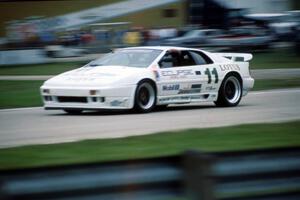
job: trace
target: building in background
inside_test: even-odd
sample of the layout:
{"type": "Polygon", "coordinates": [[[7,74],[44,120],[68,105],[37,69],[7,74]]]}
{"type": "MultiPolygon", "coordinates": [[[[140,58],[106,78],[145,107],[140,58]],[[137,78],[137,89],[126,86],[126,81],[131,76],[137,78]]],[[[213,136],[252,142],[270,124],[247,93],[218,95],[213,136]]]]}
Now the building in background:
{"type": "MultiPolygon", "coordinates": [[[[132,26],[147,27],[155,27],[170,26],[175,27],[184,26],[186,22],[186,11],[185,0],[154,0],[150,1],[146,0],[128,0],[124,1],[119,1],[115,3],[108,3],[90,8],[68,13],[63,13],[52,17],[52,13],[56,7],[51,7],[43,12],[42,14],[33,8],[30,16],[25,15],[21,18],[16,18],[13,20],[1,22],[1,29],[3,30],[5,26],[9,31],[16,30],[23,30],[27,33],[29,29],[34,32],[48,31],[55,32],[63,31],[69,29],[77,29],[85,27],[92,23],[97,23],[126,22],[130,22],[132,26]],[[43,18],[35,19],[33,20],[31,16],[35,16],[40,15],[44,16],[43,18]]],[[[19,7],[19,4],[15,4],[15,10],[19,10],[22,12],[23,7],[19,7]]],[[[67,1],[71,4],[79,2],[77,1],[67,1]]],[[[47,2],[39,2],[38,6],[43,4],[47,4],[47,2]]],[[[28,2],[20,2],[20,5],[26,4],[28,2]]],[[[20,16],[18,13],[16,16],[20,16]]],[[[5,12],[10,12],[6,10],[5,12]]]]}
{"type": "Polygon", "coordinates": [[[293,6],[297,6],[297,1],[293,0],[253,0],[249,1],[245,0],[150,0],[95,0],[91,1],[77,0],[75,1],[63,0],[57,1],[38,1],[0,2],[0,37],[5,35],[5,28],[11,24],[23,24],[26,30],[29,28],[42,29],[47,29],[78,28],[90,23],[130,22],[132,26],[147,27],[161,27],[166,26],[179,27],[191,24],[198,24],[206,26],[226,26],[228,19],[248,13],[274,13],[282,12],[293,9],[293,6]],[[32,19],[32,16],[43,16],[41,20],[32,19]]]}
{"type": "Polygon", "coordinates": [[[188,0],[188,23],[190,24],[201,25],[206,27],[223,28],[228,28],[238,20],[242,18],[247,14],[256,13],[279,13],[287,11],[291,9],[291,1],[287,0],[253,0],[249,1],[245,0],[188,0]]]}
{"type": "Polygon", "coordinates": [[[289,0],[241,0],[213,0],[221,4],[226,5],[231,8],[242,8],[246,9],[250,13],[248,14],[259,13],[275,13],[284,12],[291,9],[291,1],[289,0]]]}
{"type": "Polygon", "coordinates": [[[110,37],[113,35],[121,36],[122,33],[132,28],[140,30],[151,29],[180,28],[191,26],[194,28],[216,28],[229,29],[235,26],[239,26],[242,21],[249,20],[246,15],[250,13],[265,13],[284,12],[292,9],[290,5],[296,5],[294,0],[254,0],[250,1],[244,0],[146,0],[96,0],[90,1],[78,0],[74,1],[66,0],[59,0],[57,1],[40,1],[0,2],[0,37],[6,36],[9,42],[18,43],[23,42],[35,46],[37,42],[51,43],[59,38],[63,40],[67,44],[77,44],[81,42],[79,40],[82,35],[87,36],[93,31],[97,33],[96,39],[103,38],[107,41],[112,40],[116,40],[121,41],[120,37],[116,39],[110,37]],[[90,24],[100,24],[113,24],[113,26],[99,26],[96,28],[90,24]],[[131,25],[118,27],[119,22],[131,25]]]}

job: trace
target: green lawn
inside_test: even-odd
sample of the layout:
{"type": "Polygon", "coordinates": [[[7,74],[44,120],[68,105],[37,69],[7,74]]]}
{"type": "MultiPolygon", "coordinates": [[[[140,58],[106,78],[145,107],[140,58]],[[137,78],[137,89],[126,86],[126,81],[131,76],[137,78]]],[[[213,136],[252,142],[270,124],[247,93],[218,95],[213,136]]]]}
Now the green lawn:
{"type": "Polygon", "coordinates": [[[39,92],[39,87],[42,85],[43,81],[0,81],[0,109],[6,108],[27,107],[37,106],[41,106],[42,104],[41,98],[39,92]]]}
{"type": "Polygon", "coordinates": [[[275,79],[259,80],[255,80],[255,84],[253,90],[261,90],[276,89],[287,88],[291,88],[300,87],[300,79],[294,78],[290,79],[275,79]]]}
{"type": "Polygon", "coordinates": [[[67,62],[63,63],[53,63],[45,64],[25,65],[5,66],[1,66],[0,69],[0,76],[3,75],[56,75],[66,71],[81,67],[82,66],[88,62],[67,62]]]}
{"type": "Polygon", "coordinates": [[[261,52],[253,53],[253,58],[250,62],[250,65],[251,69],[263,69],[284,68],[300,68],[300,55],[298,55],[291,49],[280,49],[278,50],[273,50],[269,52],[261,52]]]}
{"type": "Polygon", "coordinates": [[[194,129],[175,132],[167,132],[151,135],[114,139],[104,139],[90,140],[68,143],[45,145],[39,145],[10,148],[0,150],[0,169],[13,168],[20,168],[36,166],[55,165],[101,161],[116,160],[151,157],[177,154],[190,149],[194,149],[204,151],[217,151],[238,150],[262,148],[290,146],[300,146],[300,121],[275,124],[264,124],[242,125],[230,127],[199,129],[194,129]]]}
{"type": "MultiPolygon", "coordinates": [[[[0,80],[0,109],[7,108],[29,107],[36,106],[42,106],[42,103],[39,91],[39,87],[42,85],[43,81],[6,81],[0,80]]],[[[253,90],[261,90],[270,89],[287,88],[300,87],[300,79],[288,79],[286,80],[256,80],[255,85],[253,90]]]]}

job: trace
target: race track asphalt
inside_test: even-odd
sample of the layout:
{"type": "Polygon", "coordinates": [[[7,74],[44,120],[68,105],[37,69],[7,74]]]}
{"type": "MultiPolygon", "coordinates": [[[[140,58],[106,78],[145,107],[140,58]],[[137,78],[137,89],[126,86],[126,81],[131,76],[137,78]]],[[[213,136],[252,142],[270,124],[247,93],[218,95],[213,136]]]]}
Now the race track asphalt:
{"type": "Polygon", "coordinates": [[[87,112],[80,115],[68,115],[59,110],[53,111],[45,111],[42,107],[32,108],[12,109],[0,110],[0,148],[33,144],[60,143],[87,139],[124,137],[137,135],[148,134],[156,132],[193,128],[216,127],[252,123],[276,122],[294,120],[300,120],[300,88],[295,89],[275,90],[256,92],[251,92],[248,96],[244,97],[238,107],[226,108],[217,108],[211,103],[189,105],[171,106],[163,111],[157,111],[147,114],[138,114],[127,112],[87,112]]]}

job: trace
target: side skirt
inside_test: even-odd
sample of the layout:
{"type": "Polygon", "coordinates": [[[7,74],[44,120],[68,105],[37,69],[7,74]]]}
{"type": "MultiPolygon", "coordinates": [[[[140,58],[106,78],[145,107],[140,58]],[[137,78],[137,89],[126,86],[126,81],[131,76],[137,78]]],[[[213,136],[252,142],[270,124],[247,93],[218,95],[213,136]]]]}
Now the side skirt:
{"type": "Polygon", "coordinates": [[[168,96],[158,96],[157,99],[157,105],[172,104],[179,104],[197,102],[212,102],[216,100],[217,98],[218,93],[207,93],[203,94],[194,94],[190,95],[186,94],[187,95],[168,96]]]}

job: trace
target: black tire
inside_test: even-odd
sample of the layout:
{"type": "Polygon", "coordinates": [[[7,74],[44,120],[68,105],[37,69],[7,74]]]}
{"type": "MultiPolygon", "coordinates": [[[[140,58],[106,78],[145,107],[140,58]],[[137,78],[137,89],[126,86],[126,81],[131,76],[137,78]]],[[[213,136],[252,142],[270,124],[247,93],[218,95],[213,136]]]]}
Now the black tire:
{"type": "Polygon", "coordinates": [[[82,113],[82,110],[72,109],[64,109],[64,113],[65,112],[72,115],[77,115],[82,113]]]}
{"type": "Polygon", "coordinates": [[[156,92],[155,87],[151,83],[147,81],[143,81],[138,84],[135,94],[135,102],[134,109],[138,112],[142,113],[146,113],[152,111],[154,108],[156,104],[156,92]]]}
{"type": "Polygon", "coordinates": [[[226,77],[225,78],[221,85],[219,90],[218,97],[217,101],[213,102],[218,106],[223,107],[230,107],[237,106],[239,103],[242,97],[242,83],[240,79],[240,78],[235,75],[230,75],[226,77]]]}

